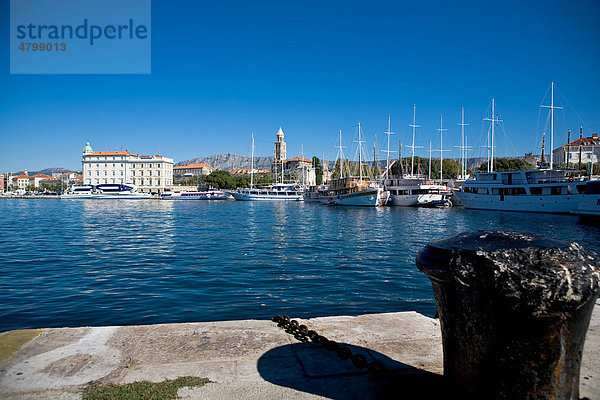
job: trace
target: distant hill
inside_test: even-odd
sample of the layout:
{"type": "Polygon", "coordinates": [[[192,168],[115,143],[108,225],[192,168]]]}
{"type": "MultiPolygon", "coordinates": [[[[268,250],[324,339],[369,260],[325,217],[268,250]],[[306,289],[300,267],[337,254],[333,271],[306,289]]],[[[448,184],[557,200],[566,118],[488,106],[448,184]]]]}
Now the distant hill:
{"type": "MultiPolygon", "coordinates": [[[[51,167],[53,168],[48,168],[38,171],[32,171],[28,170],[28,175],[31,176],[38,174],[42,174],[46,175],[51,176],[52,173],[64,173],[77,172],[71,170],[59,167],[51,167]]],[[[24,174],[24,171],[19,171],[13,174],[18,175],[24,174]]]]}
{"type": "MultiPolygon", "coordinates": [[[[215,167],[216,169],[230,171],[228,170],[243,168],[251,168],[251,156],[239,155],[229,153],[227,154],[220,154],[203,157],[195,158],[178,162],[176,166],[185,165],[195,163],[208,163],[215,167]]],[[[271,170],[271,164],[273,161],[273,156],[264,156],[262,157],[254,157],[254,167],[258,169],[266,169],[271,170]]]]}

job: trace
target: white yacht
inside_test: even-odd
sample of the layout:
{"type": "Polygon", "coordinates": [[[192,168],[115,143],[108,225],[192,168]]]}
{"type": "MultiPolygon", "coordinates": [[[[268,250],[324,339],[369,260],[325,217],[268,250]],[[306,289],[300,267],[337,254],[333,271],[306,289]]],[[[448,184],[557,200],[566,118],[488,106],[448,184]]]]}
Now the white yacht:
{"type": "Polygon", "coordinates": [[[465,207],[471,209],[549,213],[569,213],[577,209],[586,192],[586,183],[583,178],[568,178],[564,170],[547,169],[541,170],[476,173],[474,179],[465,181],[462,189],[454,192],[465,207]]]}
{"type": "Polygon", "coordinates": [[[252,133],[252,146],[250,184],[250,188],[239,188],[235,191],[229,191],[225,193],[232,195],[237,201],[301,201],[304,197],[299,185],[291,184],[277,183],[265,188],[255,188],[253,182],[254,160],[254,138],[252,133]]]}
{"type": "MultiPolygon", "coordinates": [[[[505,211],[515,211],[545,213],[572,213],[582,204],[587,204],[587,178],[566,176],[569,171],[553,169],[553,156],[551,151],[549,168],[536,170],[497,172],[493,171],[494,151],[494,127],[496,121],[500,121],[494,112],[494,100],[492,100],[492,109],[491,118],[484,118],[491,122],[491,155],[488,160],[488,172],[475,174],[475,178],[465,181],[461,189],[453,193],[466,208],[505,211]]],[[[549,106],[541,105],[550,109],[550,120],[551,148],[553,148],[554,124],[554,109],[561,108],[554,105],[554,83],[551,82],[551,102],[549,106]]]]}
{"type": "Polygon", "coordinates": [[[211,190],[207,191],[202,191],[192,192],[188,191],[176,192],[167,192],[160,194],[160,199],[163,200],[226,200],[231,198],[231,195],[223,191],[219,190],[211,190]]]}
{"type": "Polygon", "coordinates": [[[79,186],[73,186],[65,193],[60,196],[61,199],[80,198],[92,198],[96,194],[94,185],[81,185],[79,186]]]}
{"type": "Polygon", "coordinates": [[[406,207],[417,206],[430,206],[446,204],[451,194],[447,186],[441,184],[437,184],[426,180],[426,179],[410,177],[410,178],[395,179],[393,178],[385,180],[384,187],[390,194],[390,205],[395,206],[402,206],[406,207]]]}
{"type": "Polygon", "coordinates": [[[275,184],[267,188],[244,188],[229,192],[236,200],[241,201],[302,201],[304,198],[303,193],[299,191],[297,185],[291,184],[275,184]]]}
{"type": "Polygon", "coordinates": [[[102,184],[94,186],[92,185],[80,186],[74,186],[65,194],[61,195],[61,199],[147,199],[151,198],[151,194],[145,193],[137,192],[137,187],[132,184],[102,184]]]}

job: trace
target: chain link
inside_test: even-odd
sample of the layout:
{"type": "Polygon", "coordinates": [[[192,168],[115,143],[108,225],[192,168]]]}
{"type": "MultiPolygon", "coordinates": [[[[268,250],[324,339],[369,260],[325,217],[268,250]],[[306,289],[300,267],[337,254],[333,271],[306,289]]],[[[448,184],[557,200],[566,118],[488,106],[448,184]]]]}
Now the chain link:
{"type": "Polygon", "coordinates": [[[295,338],[303,342],[311,341],[321,345],[326,349],[335,353],[343,360],[350,360],[354,366],[360,369],[367,369],[368,372],[378,377],[389,378],[390,372],[381,362],[377,361],[368,362],[365,356],[361,354],[354,354],[351,349],[332,340],[330,340],[313,330],[309,330],[307,326],[299,323],[297,320],[291,320],[289,316],[285,315],[279,315],[272,318],[272,321],[277,323],[279,327],[284,328],[288,333],[293,334],[295,338]]]}

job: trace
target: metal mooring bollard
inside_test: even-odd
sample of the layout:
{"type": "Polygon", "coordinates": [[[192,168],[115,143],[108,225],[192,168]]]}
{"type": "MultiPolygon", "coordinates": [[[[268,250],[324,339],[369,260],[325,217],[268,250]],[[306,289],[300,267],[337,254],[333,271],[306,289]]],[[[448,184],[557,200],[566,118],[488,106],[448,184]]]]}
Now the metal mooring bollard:
{"type": "Polygon", "coordinates": [[[468,397],[492,399],[579,399],[579,373],[584,342],[594,304],[600,291],[600,260],[598,256],[575,243],[567,243],[523,232],[507,231],[472,231],[432,242],[417,254],[417,267],[431,279],[442,330],[444,357],[444,379],[451,388],[468,397]]]}

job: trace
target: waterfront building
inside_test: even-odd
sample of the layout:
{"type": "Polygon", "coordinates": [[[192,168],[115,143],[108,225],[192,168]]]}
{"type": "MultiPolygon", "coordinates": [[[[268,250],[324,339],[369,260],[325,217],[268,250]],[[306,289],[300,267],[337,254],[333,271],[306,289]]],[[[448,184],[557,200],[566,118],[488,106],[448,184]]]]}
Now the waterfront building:
{"type": "Polygon", "coordinates": [[[36,188],[40,188],[40,182],[47,179],[51,179],[51,177],[47,175],[43,174],[37,174],[30,177],[29,178],[29,186],[36,188]]]}
{"type": "Polygon", "coordinates": [[[208,175],[214,171],[214,167],[207,163],[195,163],[179,166],[175,166],[173,169],[174,178],[177,179],[195,177],[204,175],[208,175]]]}
{"type": "Polygon", "coordinates": [[[307,185],[316,185],[316,173],[311,161],[303,157],[297,157],[287,160],[287,154],[286,143],[284,139],[284,135],[281,126],[276,134],[276,140],[274,144],[274,160],[272,164],[272,168],[275,180],[279,182],[286,180],[291,181],[298,181],[307,185]]]}
{"type": "Polygon", "coordinates": [[[18,189],[26,190],[30,183],[30,179],[29,175],[26,174],[27,170],[25,170],[25,174],[14,176],[12,178],[12,187],[18,189]]]}
{"type": "Polygon", "coordinates": [[[553,160],[555,164],[567,164],[567,157],[568,159],[568,166],[576,167],[580,164],[589,164],[587,163],[597,164],[600,160],[600,139],[597,133],[593,133],[591,137],[582,137],[558,148],[553,151],[553,160]]]}
{"type": "Polygon", "coordinates": [[[106,151],[94,152],[88,141],[84,149],[82,157],[83,185],[112,184],[133,184],[137,186],[139,192],[150,193],[161,193],[169,189],[173,183],[173,159],[158,155],[140,155],[131,153],[127,150],[123,151],[106,151]]]}
{"type": "Polygon", "coordinates": [[[5,174],[0,174],[0,192],[4,192],[7,186],[5,181],[6,177],[5,174]]]}

